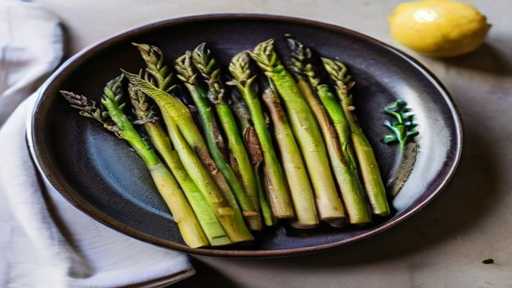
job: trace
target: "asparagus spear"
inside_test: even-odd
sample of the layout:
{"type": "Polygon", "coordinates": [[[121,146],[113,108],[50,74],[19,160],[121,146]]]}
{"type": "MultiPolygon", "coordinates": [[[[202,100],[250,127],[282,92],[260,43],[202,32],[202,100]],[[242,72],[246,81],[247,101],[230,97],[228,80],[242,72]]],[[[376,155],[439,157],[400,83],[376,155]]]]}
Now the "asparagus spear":
{"type": "Polygon", "coordinates": [[[170,91],[172,87],[171,85],[172,75],[167,65],[164,65],[164,59],[162,51],[158,47],[146,44],[132,43],[139,51],[140,54],[146,64],[146,68],[145,71],[149,74],[156,83],[156,87],[162,90],[166,91],[170,91]]]}
{"type": "Polygon", "coordinates": [[[330,87],[326,84],[322,84],[312,63],[312,51],[294,38],[287,36],[288,45],[291,51],[292,58],[291,67],[297,81],[299,87],[313,111],[318,121],[324,137],[334,173],[343,197],[350,223],[355,224],[364,224],[371,222],[371,215],[365,197],[362,184],[358,176],[357,165],[353,153],[348,124],[341,106],[330,91],[330,87]]]}
{"type": "Polygon", "coordinates": [[[273,125],[275,135],[281,152],[281,156],[287,178],[289,183],[297,218],[293,225],[297,228],[310,228],[316,226],[319,222],[315,204],[314,194],[299,148],[297,144],[283,107],[279,98],[273,88],[267,88],[264,92],[262,97],[269,110],[273,125]]]}
{"type": "Polygon", "coordinates": [[[273,214],[277,218],[290,218],[294,216],[294,213],[284,172],[273,146],[271,135],[268,129],[265,116],[259,99],[255,90],[254,81],[256,76],[251,71],[249,65],[249,58],[246,52],[241,52],[234,57],[229,65],[229,69],[234,79],[230,83],[236,87],[244,99],[249,109],[263,154],[264,163],[265,185],[266,186],[273,214]]]}
{"type": "Polygon", "coordinates": [[[322,58],[323,64],[329,75],[335,84],[337,94],[341,101],[343,109],[347,118],[350,127],[352,140],[355,150],[363,180],[374,214],[382,216],[386,216],[391,213],[379,167],[375,157],[373,149],[371,145],[357,121],[354,111],[355,109],[352,102],[352,96],[348,94],[348,90],[352,87],[354,83],[351,78],[347,73],[347,69],[345,65],[339,61],[327,58],[322,58]]]}
{"type": "Polygon", "coordinates": [[[255,179],[256,178],[258,198],[260,209],[264,222],[266,226],[274,226],[275,220],[272,214],[270,203],[262,185],[261,174],[265,171],[262,171],[264,157],[263,152],[254,127],[251,120],[251,116],[247,106],[238,94],[232,93],[233,110],[240,123],[241,132],[251,160],[251,163],[254,168],[255,179]]]}
{"type": "Polygon", "coordinates": [[[169,208],[185,242],[191,247],[195,248],[208,245],[208,241],[197,219],[184,194],[173,176],[167,168],[161,161],[156,153],[150,145],[141,137],[123,111],[123,105],[121,102],[122,92],[121,87],[122,75],[112,80],[106,85],[102,99],[102,104],[106,109],[106,113],[102,113],[101,109],[93,102],[84,96],[65,91],[60,91],[70,104],[73,107],[79,110],[81,115],[93,118],[100,122],[111,131],[115,132],[119,138],[126,140],[144,162],[147,167],[156,186],[169,208]],[[106,123],[106,115],[109,116],[113,123],[106,123]]]}
{"type": "Polygon", "coordinates": [[[330,166],[324,141],[313,113],[304,98],[291,74],[284,67],[278,57],[273,45],[273,38],[258,44],[250,54],[267,76],[275,85],[279,94],[283,100],[288,113],[294,134],[296,136],[302,152],[315,193],[318,211],[322,220],[328,220],[341,219],[345,217],[345,212],[340,198],[338,195],[330,166]]]}
{"type": "Polygon", "coordinates": [[[160,124],[154,116],[154,112],[147,101],[147,96],[137,90],[130,84],[128,88],[130,98],[135,114],[138,117],[137,124],[142,124],[151,142],[162,157],[183,190],[209,241],[212,246],[217,246],[232,243],[216,217],[214,212],[196,185],[186,171],[177,153],[173,148],[168,137],[160,124]]]}
{"type": "Polygon", "coordinates": [[[212,176],[217,175],[216,170],[216,166],[209,160],[210,158],[208,151],[204,151],[205,143],[203,138],[193,120],[190,112],[182,102],[165,91],[159,89],[146,80],[140,78],[138,75],[124,71],[124,73],[134,87],[144,93],[155,101],[160,109],[170,137],[173,144],[186,170],[208,202],[213,209],[231,241],[236,242],[252,240],[253,238],[246,226],[240,211],[234,199],[230,198],[230,193],[224,194],[212,176]]]}
{"type": "MultiPolygon", "coordinates": [[[[213,122],[215,118],[212,112],[209,110],[211,106],[207,102],[209,99],[217,113],[216,113],[225,133],[229,150],[236,163],[242,181],[240,181],[232,169],[221,155],[216,142],[210,141],[210,149],[219,168],[228,181],[243,211],[252,230],[262,230],[261,218],[259,214],[259,204],[257,196],[257,185],[256,180],[252,166],[237,125],[235,117],[227,101],[225,93],[225,89],[221,80],[221,71],[212,55],[210,50],[206,47],[206,43],[202,43],[195,48],[192,54],[192,63],[205,79],[208,85],[208,90],[207,97],[193,92],[202,88],[189,89],[198,108],[204,129],[208,127],[204,122],[213,122]]],[[[180,66],[179,70],[184,79],[191,79],[186,76],[194,73],[191,66],[180,66]]],[[[199,83],[190,81],[186,83],[187,87],[193,86],[199,87],[199,83]]],[[[205,134],[214,136],[211,130],[203,129],[205,134]]],[[[219,133],[218,138],[222,137],[219,133]]]]}

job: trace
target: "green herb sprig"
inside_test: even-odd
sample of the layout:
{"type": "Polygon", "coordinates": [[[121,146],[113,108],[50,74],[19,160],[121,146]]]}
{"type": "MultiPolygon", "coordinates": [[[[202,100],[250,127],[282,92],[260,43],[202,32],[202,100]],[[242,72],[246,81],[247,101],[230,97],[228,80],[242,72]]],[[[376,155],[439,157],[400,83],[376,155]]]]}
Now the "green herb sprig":
{"type": "Polygon", "coordinates": [[[398,143],[401,150],[403,150],[408,143],[414,140],[414,139],[419,133],[417,129],[416,130],[417,124],[415,121],[415,115],[411,111],[406,102],[402,100],[397,100],[384,108],[385,113],[393,117],[393,121],[386,121],[384,125],[389,129],[391,133],[384,136],[383,141],[384,143],[389,144],[398,143]]]}

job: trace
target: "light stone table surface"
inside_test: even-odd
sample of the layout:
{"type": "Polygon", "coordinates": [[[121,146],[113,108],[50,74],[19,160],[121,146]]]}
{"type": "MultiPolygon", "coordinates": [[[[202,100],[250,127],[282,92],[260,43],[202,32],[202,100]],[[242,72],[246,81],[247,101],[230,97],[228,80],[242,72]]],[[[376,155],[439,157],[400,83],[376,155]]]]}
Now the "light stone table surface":
{"type": "MultiPolygon", "coordinates": [[[[453,181],[445,191],[418,215],[388,232],[374,238],[346,247],[330,250],[322,254],[295,258],[254,260],[246,259],[221,259],[202,257],[194,261],[199,273],[195,277],[174,287],[223,287],[281,288],[302,287],[327,288],[341,287],[345,288],[410,287],[420,288],[463,287],[512,287],[512,63],[512,0],[468,1],[475,4],[489,19],[493,26],[485,45],[475,53],[457,59],[441,61],[425,58],[412,53],[441,79],[451,92],[461,112],[465,128],[463,160],[453,181]],[[481,260],[493,257],[495,264],[484,265],[481,260]]],[[[311,1],[301,0],[225,0],[219,1],[197,0],[179,1],[155,0],[35,0],[60,16],[67,27],[70,53],[123,30],[160,19],[188,15],[221,12],[253,12],[297,16],[341,25],[367,34],[394,45],[388,34],[386,17],[399,0],[373,1],[324,0],[311,1]]]]}

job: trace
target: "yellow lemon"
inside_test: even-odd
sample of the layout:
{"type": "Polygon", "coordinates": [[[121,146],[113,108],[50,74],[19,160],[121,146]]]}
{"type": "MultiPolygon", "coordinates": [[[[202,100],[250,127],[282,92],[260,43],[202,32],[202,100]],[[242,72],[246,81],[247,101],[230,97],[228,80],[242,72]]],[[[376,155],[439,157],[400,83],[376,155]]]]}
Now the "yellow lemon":
{"type": "Polygon", "coordinates": [[[404,45],[420,53],[436,57],[450,57],[464,54],[472,51],[479,47],[483,42],[486,35],[491,26],[487,22],[486,17],[480,13],[477,9],[470,5],[451,0],[423,0],[402,3],[397,6],[389,17],[390,30],[392,37],[404,45]]]}

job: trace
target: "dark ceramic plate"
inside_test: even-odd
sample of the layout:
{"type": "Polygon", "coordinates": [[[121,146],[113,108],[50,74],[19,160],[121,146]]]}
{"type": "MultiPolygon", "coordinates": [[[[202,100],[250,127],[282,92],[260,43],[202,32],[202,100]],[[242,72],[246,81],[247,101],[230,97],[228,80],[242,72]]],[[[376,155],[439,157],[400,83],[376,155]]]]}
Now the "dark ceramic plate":
{"type": "MultiPolygon", "coordinates": [[[[102,223],[133,237],[165,247],[204,255],[223,256],[272,256],[304,253],[341,245],[371,236],[390,228],[424,207],[447,183],[453,174],[461,155],[461,123],[451,98],[437,79],[418,62],[401,52],[374,39],[344,28],[302,19],[277,16],[228,14],[190,17],[162,21],[128,31],[86,49],[65,62],[52,76],[41,89],[33,112],[28,136],[33,158],[44,177],[74,205],[102,223]],[[103,84],[119,73],[119,67],[135,72],[143,65],[136,50],[129,43],[134,42],[152,43],[162,48],[168,60],[206,40],[224,64],[238,51],[251,48],[260,41],[270,38],[282,39],[283,33],[291,33],[313,47],[323,55],[340,59],[348,64],[357,83],[354,92],[361,122],[376,150],[384,176],[388,178],[397,157],[397,148],[382,144],[380,140],[386,132],[383,123],[386,117],[382,112],[383,106],[398,98],[406,100],[416,114],[420,133],[418,140],[420,149],[412,172],[399,195],[393,202],[396,211],[390,218],[367,227],[339,230],[323,228],[300,234],[284,227],[258,236],[258,240],[246,246],[215,249],[191,249],[185,246],[166,208],[154,188],[143,164],[125,145],[92,122],[79,118],[57,94],[60,89],[70,90],[96,97],[100,96],[103,84]]],[[[284,46],[282,41],[277,43],[281,51],[284,46]]]]}

